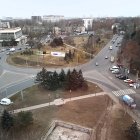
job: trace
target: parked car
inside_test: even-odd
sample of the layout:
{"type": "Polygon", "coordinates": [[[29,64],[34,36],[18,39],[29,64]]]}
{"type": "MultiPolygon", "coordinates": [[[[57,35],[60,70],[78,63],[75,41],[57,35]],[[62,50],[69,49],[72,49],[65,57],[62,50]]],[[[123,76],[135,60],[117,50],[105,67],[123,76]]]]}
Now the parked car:
{"type": "Polygon", "coordinates": [[[113,74],[117,74],[120,73],[119,69],[116,69],[112,71],[113,74]]]}
{"type": "Polygon", "coordinates": [[[119,67],[117,66],[113,66],[109,68],[111,72],[112,71],[116,69],[119,69],[119,67]]]}
{"type": "Polygon", "coordinates": [[[128,83],[134,81],[130,79],[127,79],[123,81],[126,83],[128,83]]]}
{"type": "Polygon", "coordinates": [[[134,87],[136,84],[136,82],[132,83],[129,83],[130,88],[131,87],[134,87]]]}
{"type": "Polygon", "coordinates": [[[115,77],[117,78],[124,75],[120,74],[116,74],[115,77]]]}
{"type": "Polygon", "coordinates": [[[122,76],[118,77],[119,79],[124,80],[128,79],[128,76],[122,76]]]}

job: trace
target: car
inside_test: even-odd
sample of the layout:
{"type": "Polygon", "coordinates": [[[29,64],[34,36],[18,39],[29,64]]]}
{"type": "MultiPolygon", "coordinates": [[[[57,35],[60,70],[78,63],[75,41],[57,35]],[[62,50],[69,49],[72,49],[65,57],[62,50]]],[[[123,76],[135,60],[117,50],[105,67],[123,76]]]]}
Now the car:
{"type": "Polygon", "coordinates": [[[105,56],[105,59],[108,59],[108,56],[105,56]]]}
{"type": "Polygon", "coordinates": [[[136,85],[135,81],[134,83],[130,83],[129,85],[130,87],[134,87],[136,85]]]}
{"type": "Polygon", "coordinates": [[[116,74],[120,73],[119,69],[116,69],[112,71],[112,74],[116,74]]]}
{"type": "Polygon", "coordinates": [[[110,45],[109,50],[112,50],[112,46],[111,47],[110,45]]]}
{"type": "Polygon", "coordinates": [[[22,48],[18,48],[18,50],[22,50],[22,48]]]}
{"type": "Polygon", "coordinates": [[[10,50],[10,48],[6,48],[6,50],[10,50]]]}
{"type": "Polygon", "coordinates": [[[29,44],[27,43],[24,45],[29,46],[29,44]]]}
{"type": "Polygon", "coordinates": [[[127,79],[123,81],[126,83],[128,83],[134,81],[130,79],[127,79]]]}
{"type": "Polygon", "coordinates": [[[116,74],[115,77],[117,78],[124,75],[120,74],[116,74]]]}
{"type": "Polygon", "coordinates": [[[10,55],[10,52],[5,53],[8,55],[10,55]]]}
{"type": "Polygon", "coordinates": [[[95,64],[97,67],[99,65],[97,61],[95,64]]]}
{"type": "Polygon", "coordinates": [[[120,69],[119,68],[118,66],[113,66],[108,69],[111,71],[112,71],[116,69],[120,69]]]}
{"type": "Polygon", "coordinates": [[[118,77],[119,79],[124,80],[128,79],[128,76],[122,76],[118,77]]]}
{"type": "Polygon", "coordinates": [[[130,81],[126,83],[131,84],[135,83],[135,81],[134,81],[130,81]]]}
{"type": "Polygon", "coordinates": [[[0,104],[3,105],[9,105],[13,103],[10,99],[6,98],[2,98],[4,99],[1,99],[0,104]]]}
{"type": "Polygon", "coordinates": [[[8,51],[13,52],[15,51],[15,48],[9,48],[11,49],[8,51]]]}

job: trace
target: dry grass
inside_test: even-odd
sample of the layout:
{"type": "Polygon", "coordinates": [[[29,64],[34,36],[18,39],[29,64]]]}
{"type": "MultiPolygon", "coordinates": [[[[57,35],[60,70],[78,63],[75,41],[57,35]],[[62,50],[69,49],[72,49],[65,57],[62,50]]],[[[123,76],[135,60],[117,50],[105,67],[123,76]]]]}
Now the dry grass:
{"type": "MultiPolygon", "coordinates": [[[[112,102],[108,97],[107,95],[101,95],[103,96],[98,96],[90,98],[75,101],[69,102],[62,106],[53,106],[42,108],[35,110],[32,111],[34,119],[34,124],[25,129],[16,130],[11,132],[6,140],[10,137],[10,140],[18,140],[20,136],[20,140],[37,140],[41,138],[47,131],[48,127],[52,121],[52,120],[56,119],[73,123],[77,124],[91,128],[95,128],[95,127],[99,121],[102,115],[106,112],[107,106],[109,106],[112,104],[108,104],[108,101],[105,99],[109,99],[109,103],[110,102],[112,102]]],[[[115,104],[109,116],[104,121],[104,122],[99,122],[105,124],[106,124],[106,122],[111,121],[110,127],[106,125],[107,131],[111,131],[109,137],[105,140],[130,140],[125,135],[124,130],[130,125],[132,121],[131,117],[126,114],[124,117],[124,113],[123,111],[120,107],[116,107],[116,105],[115,104]]],[[[101,135],[101,130],[97,134],[101,135]]],[[[96,139],[99,140],[101,139],[96,139]]]]}
{"type": "Polygon", "coordinates": [[[89,82],[88,83],[88,88],[89,86],[88,90],[84,91],[79,89],[80,90],[74,91],[73,92],[72,90],[71,95],[69,91],[62,90],[52,91],[48,91],[37,86],[34,86],[27,89],[23,91],[23,101],[22,98],[21,93],[17,93],[17,94],[11,97],[11,100],[15,103],[8,107],[8,110],[10,110],[26,107],[35,105],[45,103],[50,102],[57,98],[68,98],[73,97],[80,96],[88,94],[102,92],[102,89],[100,88],[96,85],[89,82]]]}

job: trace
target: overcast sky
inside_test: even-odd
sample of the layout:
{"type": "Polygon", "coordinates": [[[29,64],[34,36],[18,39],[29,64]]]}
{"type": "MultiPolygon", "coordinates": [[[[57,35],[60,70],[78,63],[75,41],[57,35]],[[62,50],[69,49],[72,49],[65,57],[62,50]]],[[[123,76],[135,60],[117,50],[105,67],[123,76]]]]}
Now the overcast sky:
{"type": "Polygon", "coordinates": [[[139,16],[140,14],[140,7],[139,9],[140,4],[140,0],[0,0],[0,18],[5,17],[15,17],[30,18],[33,14],[33,16],[40,15],[38,16],[49,15],[63,15],[66,17],[105,17],[128,16],[139,16]]]}

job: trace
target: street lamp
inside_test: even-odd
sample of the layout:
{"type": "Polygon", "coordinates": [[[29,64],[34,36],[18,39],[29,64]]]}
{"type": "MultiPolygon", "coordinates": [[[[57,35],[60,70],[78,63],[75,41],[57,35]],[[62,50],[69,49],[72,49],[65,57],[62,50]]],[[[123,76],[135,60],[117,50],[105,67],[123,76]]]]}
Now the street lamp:
{"type": "Polygon", "coordinates": [[[71,99],[71,88],[70,90],[70,101],[71,99]]]}

